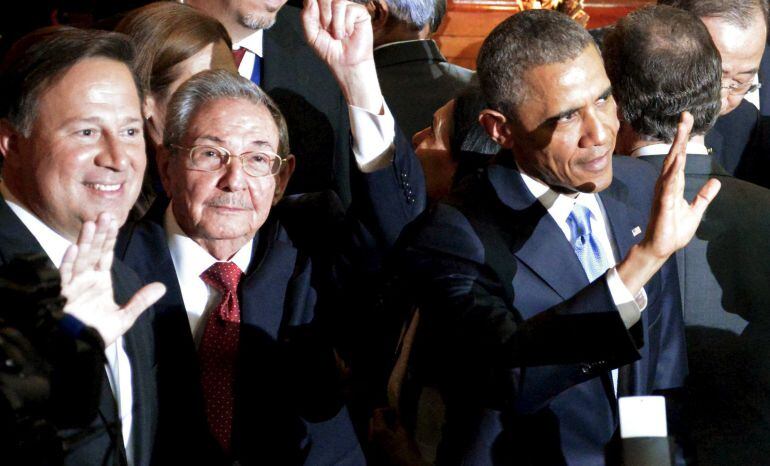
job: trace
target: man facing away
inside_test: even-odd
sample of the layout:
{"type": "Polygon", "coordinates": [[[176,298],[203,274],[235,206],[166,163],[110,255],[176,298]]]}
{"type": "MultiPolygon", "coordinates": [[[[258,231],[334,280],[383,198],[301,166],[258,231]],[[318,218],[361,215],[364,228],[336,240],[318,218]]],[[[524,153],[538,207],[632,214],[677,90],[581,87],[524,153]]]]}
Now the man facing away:
{"type": "Polygon", "coordinates": [[[611,87],[593,39],[581,26],[560,13],[536,10],[517,14],[500,24],[484,42],[478,60],[479,80],[488,105],[479,118],[490,137],[503,148],[492,165],[478,176],[466,178],[445,203],[441,203],[406,230],[403,274],[413,282],[421,312],[422,338],[415,350],[422,359],[417,369],[434,378],[446,398],[446,424],[438,455],[440,464],[617,464],[618,396],[659,394],[683,385],[686,372],[683,327],[676,266],[668,257],[690,240],[706,207],[718,190],[718,182],[709,180],[691,205],[682,198],[681,172],[691,117],[685,114],[679,127],[680,134],[655,185],[654,171],[637,160],[612,158],[618,123],[611,87]]]}
{"type": "Polygon", "coordinates": [[[44,253],[60,271],[66,312],[98,330],[106,346],[106,375],[100,395],[98,413],[87,429],[59,432],[66,447],[65,465],[124,464],[149,466],[154,443],[156,407],[153,340],[148,318],[138,316],[164,293],[164,286],[155,283],[140,289],[136,275],[112,257],[118,226],[123,224],[138,194],[146,161],[141,110],[141,96],[132,66],[134,51],[127,37],[118,34],[62,28],[51,28],[36,31],[19,40],[10,50],[2,67],[3,98],[0,125],[0,151],[3,155],[0,213],[0,262],[7,263],[17,254],[44,253]]]}
{"type": "Polygon", "coordinates": [[[770,191],[730,176],[715,161],[719,154],[709,154],[704,145],[704,138],[719,115],[722,62],[706,27],[691,13],[662,6],[639,9],[621,20],[605,39],[605,63],[620,110],[621,126],[616,152],[644,159],[660,169],[676,135],[678,113],[689,111],[694,119],[692,135],[686,146],[685,197],[691,199],[706,179],[714,177],[721,181],[721,193],[710,206],[692,241],[677,256],[686,330],[689,367],[687,407],[688,421],[699,464],[762,464],[767,456],[770,443],[770,426],[762,412],[767,409],[767,363],[760,360],[767,355],[767,310],[770,305],[770,294],[765,284],[770,278],[766,239],[770,232],[770,191]]]}
{"type": "Polygon", "coordinates": [[[379,80],[385,97],[404,133],[409,137],[431,124],[432,114],[469,84],[475,74],[471,70],[449,63],[439,50],[437,44],[429,37],[432,18],[438,13],[434,0],[405,1],[401,0],[370,0],[366,5],[372,16],[374,39],[374,55],[379,80]]]}

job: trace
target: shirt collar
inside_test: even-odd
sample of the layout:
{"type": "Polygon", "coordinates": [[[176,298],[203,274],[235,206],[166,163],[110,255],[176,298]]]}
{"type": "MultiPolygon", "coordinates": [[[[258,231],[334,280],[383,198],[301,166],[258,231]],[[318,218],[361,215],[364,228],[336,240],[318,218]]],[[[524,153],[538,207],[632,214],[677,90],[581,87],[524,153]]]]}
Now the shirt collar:
{"type": "Polygon", "coordinates": [[[542,204],[557,223],[560,228],[564,229],[568,218],[576,204],[580,204],[588,208],[593,218],[598,220],[602,218],[601,209],[596,198],[596,194],[579,192],[576,197],[572,197],[556,192],[547,185],[519,170],[526,187],[542,204]]]}
{"type": "MultiPolygon", "coordinates": [[[[630,155],[638,157],[656,155],[663,155],[668,154],[672,144],[664,143],[654,144],[641,147],[633,151],[630,155]]],[[[702,155],[708,155],[708,150],[704,144],[691,142],[687,142],[686,151],[687,154],[702,155]]]]}
{"type": "MultiPolygon", "coordinates": [[[[201,274],[218,260],[197,243],[186,235],[178,224],[173,214],[170,203],[165,213],[164,220],[167,243],[181,283],[189,283],[199,279],[201,274]]],[[[230,260],[244,272],[248,270],[252,251],[252,241],[248,241],[230,260]]]]}
{"type": "Polygon", "coordinates": [[[401,44],[417,42],[425,42],[432,39],[414,39],[410,40],[407,40],[390,42],[385,44],[382,44],[374,48],[373,51],[374,51],[385,48],[391,46],[401,44]]]}
{"type": "Polygon", "coordinates": [[[72,243],[47,225],[32,213],[26,209],[10,191],[4,183],[0,182],[0,192],[5,200],[9,207],[36,239],[47,255],[57,268],[61,265],[62,260],[66,251],[72,243]]]}
{"type": "Polygon", "coordinates": [[[239,42],[233,44],[231,49],[236,50],[241,47],[245,48],[248,51],[255,54],[260,57],[263,57],[263,32],[265,32],[261,29],[255,31],[251,34],[239,42]]]}

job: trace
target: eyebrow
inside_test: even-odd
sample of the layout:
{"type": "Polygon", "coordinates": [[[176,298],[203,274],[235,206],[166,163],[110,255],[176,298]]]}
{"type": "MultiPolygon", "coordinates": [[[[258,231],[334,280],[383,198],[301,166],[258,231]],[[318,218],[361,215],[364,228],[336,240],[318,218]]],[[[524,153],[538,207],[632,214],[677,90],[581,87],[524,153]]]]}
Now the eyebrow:
{"type": "MultiPolygon", "coordinates": [[[[222,145],[226,143],[226,141],[216,136],[210,135],[204,135],[196,138],[195,141],[203,140],[207,140],[222,145]]],[[[263,146],[273,151],[272,146],[269,142],[262,140],[254,140],[249,143],[249,145],[254,145],[263,146]]]]}
{"type": "MultiPolygon", "coordinates": [[[[563,111],[553,116],[549,117],[544,120],[543,124],[552,124],[563,118],[571,115],[579,111],[583,107],[575,107],[570,109],[563,111]]],[[[596,100],[605,99],[609,98],[612,94],[612,87],[610,86],[603,92],[598,96],[596,100]]]]}
{"type": "MultiPolygon", "coordinates": [[[[61,125],[64,127],[82,122],[99,125],[103,123],[104,119],[100,117],[95,116],[93,117],[74,117],[67,120],[61,125]]],[[[121,126],[129,124],[143,123],[143,119],[136,117],[128,117],[121,121],[121,126]]]]}

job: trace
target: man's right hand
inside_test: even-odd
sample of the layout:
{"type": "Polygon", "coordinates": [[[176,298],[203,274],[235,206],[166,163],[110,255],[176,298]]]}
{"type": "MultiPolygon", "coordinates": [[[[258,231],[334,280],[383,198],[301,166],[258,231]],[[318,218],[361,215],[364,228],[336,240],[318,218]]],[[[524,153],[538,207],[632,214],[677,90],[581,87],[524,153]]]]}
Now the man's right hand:
{"type": "Polygon", "coordinates": [[[632,294],[636,295],[641,289],[663,265],[668,258],[678,250],[687,245],[694,235],[708,206],[720,190],[720,181],[711,178],[700,190],[691,204],[684,198],[685,178],[686,149],[693,123],[693,116],[688,112],[682,112],[674,141],[664,163],[656,185],[650,220],[643,240],[632,248],[626,258],[618,265],[617,270],[621,279],[632,294]]]}
{"type": "Polygon", "coordinates": [[[97,330],[108,347],[132,327],[138,317],[164,295],[166,290],[163,284],[156,282],[143,287],[122,307],[115,303],[111,271],[114,250],[118,229],[117,223],[109,214],[101,213],[96,222],[88,221],[83,224],[76,245],[70,246],[65,254],[60,269],[62,294],[67,300],[64,311],[97,330]]]}

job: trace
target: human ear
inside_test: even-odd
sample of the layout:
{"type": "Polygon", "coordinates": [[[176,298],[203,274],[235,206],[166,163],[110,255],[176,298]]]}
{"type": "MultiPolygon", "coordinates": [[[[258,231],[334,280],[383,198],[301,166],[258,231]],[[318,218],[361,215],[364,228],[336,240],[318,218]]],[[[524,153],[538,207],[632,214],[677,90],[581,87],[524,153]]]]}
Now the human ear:
{"type": "Polygon", "coordinates": [[[490,109],[483,109],[479,115],[479,122],[492,140],[505,149],[511,149],[513,145],[513,138],[512,123],[508,117],[498,111],[490,109]]]}
{"type": "Polygon", "coordinates": [[[289,180],[295,169],[296,165],[296,158],[291,154],[289,154],[282,163],[281,171],[276,176],[276,181],[275,194],[273,200],[272,205],[276,205],[282,198],[285,193],[289,180]]]}

